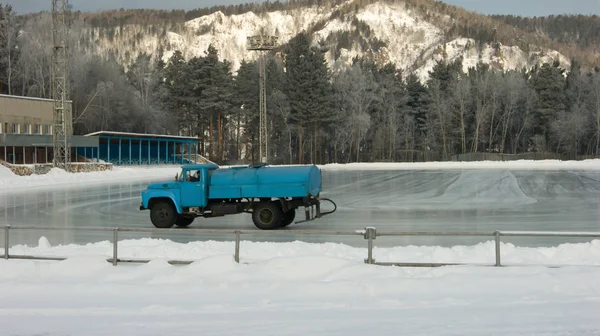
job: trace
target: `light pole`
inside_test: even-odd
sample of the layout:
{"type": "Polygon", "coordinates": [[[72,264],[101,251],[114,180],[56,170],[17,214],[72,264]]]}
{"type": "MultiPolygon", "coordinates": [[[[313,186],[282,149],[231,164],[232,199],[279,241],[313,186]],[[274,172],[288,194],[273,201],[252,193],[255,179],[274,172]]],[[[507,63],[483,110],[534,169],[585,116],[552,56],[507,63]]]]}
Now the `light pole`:
{"type": "Polygon", "coordinates": [[[51,84],[52,98],[54,102],[53,125],[52,133],[53,137],[53,165],[69,171],[70,159],[70,147],[68,141],[68,137],[71,130],[69,129],[71,114],[71,107],[68,102],[69,88],[69,81],[68,74],[69,60],[68,39],[69,19],[68,15],[70,8],[67,0],[51,0],[53,50],[51,72],[51,84]]]}
{"type": "Polygon", "coordinates": [[[260,52],[258,60],[259,66],[259,86],[260,90],[259,119],[259,157],[262,163],[268,163],[268,144],[267,121],[266,112],[267,108],[266,103],[266,64],[265,53],[276,48],[279,39],[275,36],[263,35],[255,35],[247,38],[248,46],[247,50],[260,52]]]}

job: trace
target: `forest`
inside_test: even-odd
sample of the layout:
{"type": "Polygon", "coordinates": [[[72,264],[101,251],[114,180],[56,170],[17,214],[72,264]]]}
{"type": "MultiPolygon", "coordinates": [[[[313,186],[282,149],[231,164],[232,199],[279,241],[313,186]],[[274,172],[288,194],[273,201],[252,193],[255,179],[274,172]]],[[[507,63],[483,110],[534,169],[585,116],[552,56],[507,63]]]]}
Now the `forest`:
{"type": "MultiPolygon", "coordinates": [[[[267,78],[267,108],[269,127],[269,162],[274,164],[287,163],[334,163],[382,161],[448,160],[452,155],[470,153],[509,153],[549,152],[572,155],[594,155],[600,153],[600,72],[598,68],[585,71],[576,57],[569,72],[558,67],[558,63],[547,63],[529,70],[497,72],[482,63],[463,74],[461,59],[450,63],[438,62],[430,72],[430,78],[423,84],[414,74],[398,72],[394,64],[378,66],[367,59],[357,59],[345,70],[334,73],[327,66],[323,50],[312,46],[310,34],[298,34],[279,53],[268,55],[267,78]]],[[[71,54],[69,75],[75,132],[81,134],[102,130],[198,136],[201,140],[201,153],[219,164],[253,163],[258,159],[259,76],[257,62],[243,62],[240,69],[234,74],[229,63],[218,58],[219,50],[212,47],[203,55],[186,60],[179,51],[165,62],[149,54],[142,54],[125,68],[112,57],[104,57],[89,51],[84,38],[77,33],[90,23],[79,17],[74,20],[70,36],[71,54]]],[[[20,20],[8,6],[0,6],[0,93],[46,98],[50,98],[51,36],[49,15],[38,15],[35,20],[20,20]]]]}

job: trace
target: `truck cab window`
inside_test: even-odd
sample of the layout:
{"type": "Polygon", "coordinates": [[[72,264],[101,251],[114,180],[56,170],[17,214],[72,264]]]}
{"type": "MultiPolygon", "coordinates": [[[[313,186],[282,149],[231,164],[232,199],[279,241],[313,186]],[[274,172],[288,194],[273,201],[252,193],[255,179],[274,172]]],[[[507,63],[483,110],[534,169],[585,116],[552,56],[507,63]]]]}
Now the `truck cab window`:
{"type": "Polygon", "coordinates": [[[200,171],[198,170],[188,170],[186,173],[186,181],[189,182],[199,182],[200,180],[200,171]]]}

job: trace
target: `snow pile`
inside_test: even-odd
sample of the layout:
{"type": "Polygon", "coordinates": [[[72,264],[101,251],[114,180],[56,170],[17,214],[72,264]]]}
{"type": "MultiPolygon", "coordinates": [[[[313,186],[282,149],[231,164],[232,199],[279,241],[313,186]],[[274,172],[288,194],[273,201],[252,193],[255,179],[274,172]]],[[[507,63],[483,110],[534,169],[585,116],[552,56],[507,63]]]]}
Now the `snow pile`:
{"type": "Polygon", "coordinates": [[[468,169],[482,169],[503,170],[507,169],[518,170],[557,170],[562,169],[585,170],[600,170],[600,159],[588,159],[590,160],[574,161],[548,160],[525,160],[503,161],[485,161],[463,162],[434,162],[380,163],[360,163],[338,164],[328,164],[320,166],[321,169],[334,171],[335,170],[440,170],[453,169],[457,170],[468,169]]]}
{"type": "Polygon", "coordinates": [[[0,170],[0,190],[14,190],[16,191],[31,188],[63,186],[68,186],[76,184],[103,184],[108,182],[150,180],[172,180],[180,170],[180,166],[140,166],[138,167],[115,167],[109,171],[90,172],[80,173],[70,173],[58,168],[53,168],[49,173],[45,174],[26,176],[19,176],[14,174],[8,169],[9,175],[0,170]]]}
{"type": "MultiPolygon", "coordinates": [[[[196,260],[231,257],[234,252],[234,242],[206,241],[198,241],[184,244],[162,239],[145,238],[134,240],[123,240],[118,242],[118,256],[122,259],[196,260]]],[[[240,248],[241,261],[251,263],[263,262],[276,259],[288,260],[302,258],[332,258],[352,262],[361,262],[367,257],[367,249],[352,247],[344,244],[330,243],[317,244],[297,241],[280,243],[243,241],[243,236],[240,248]]],[[[457,263],[482,264],[495,264],[495,242],[489,241],[472,246],[439,247],[435,246],[402,246],[390,248],[374,248],[374,257],[377,261],[394,262],[457,263]]],[[[593,240],[587,243],[563,244],[555,247],[533,248],[519,247],[509,243],[502,243],[501,256],[503,265],[593,265],[600,266],[600,240],[593,240]]],[[[111,258],[113,251],[112,242],[106,241],[84,245],[75,244],[52,246],[46,237],[41,237],[37,246],[32,247],[23,245],[12,246],[9,254],[62,257],[73,258],[84,255],[111,258]]]]}
{"type": "MultiPolygon", "coordinates": [[[[137,251],[156,255],[197,257],[197,262],[183,266],[170,265],[164,260],[156,260],[146,264],[124,264],[114,267],[103,258],[109,249],[108,243],[66,248],[73,257],[64,261],[0,260],[0,321],[3,333],[9,335],[190,335],[202,330],[201,335],[346,335],[433,335],[591,335],[600,333],[600,320],[596,317],[600,307],[600,269],[596,266],[574,266],[562,268],[530,267],[510,267],[506,268],[467,266],[432,268],[408,268],[367,265],[362,261],[364,251],[330,244],[309,246],[296,243],[287,245],[242,243],[242,264],[233,262],[231,244],[179,245],[153,240],[121,242],[120,249],[124,256],[133,254],[134,243],[144,250],[137,251]],[[97,247],[105,249],[99,253],[86,253],[97,247]]],[[[539,251],[539,260],[552,261],[573,257],[572,263],[591,261],[597,265],[599,244],[595,243],[539,251]],[[583,253],[597,253],[594,258],[583,253]]],[[[403,258],[414,257],[416,251],[438,257],[446,254],[483,260],[478,247],[430,250],[415,248],[403,250],[403,258]]],[[[519,249],[519,254],[528,255],[527,250],[519,249]]],[[[377,249],[375,256],[381,256],[383,251],[377,249]]],[[[41,250],[48,251],[42,242],[41,250]]]]}
{"type": "Polygon", "coordinates": [[[11,170],[4,166],[0,164],[0,179],[11,178],[15,176],[15,175],[11,170]]]}

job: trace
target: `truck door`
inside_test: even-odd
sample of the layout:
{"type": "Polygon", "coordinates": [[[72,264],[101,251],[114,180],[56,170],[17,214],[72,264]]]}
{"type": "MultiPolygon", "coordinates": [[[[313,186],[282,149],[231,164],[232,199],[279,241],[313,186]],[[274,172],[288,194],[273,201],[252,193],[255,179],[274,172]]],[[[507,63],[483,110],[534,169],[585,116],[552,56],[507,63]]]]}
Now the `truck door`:
{"type": "Polygon", "coordinates": [[[180,202],[182,207],[206,207],[206,191],[205,182],[203,178],[200,170],[196,170],[192,169],[185,172],[184,179],[181,184],[180,192],[181,202],[180,202]]]}

